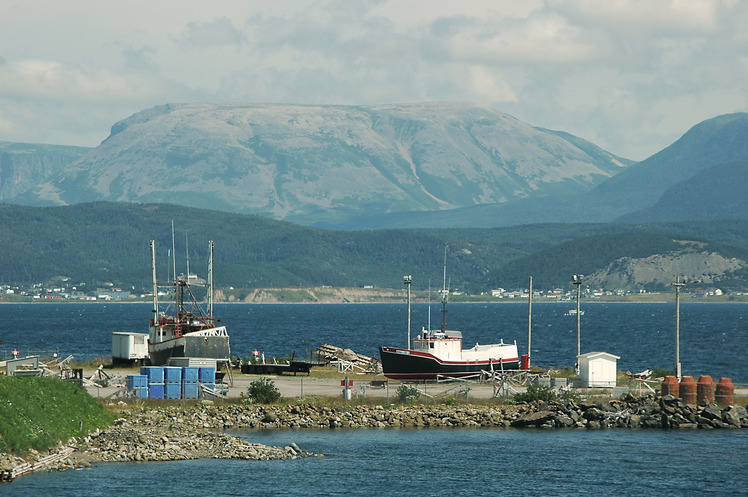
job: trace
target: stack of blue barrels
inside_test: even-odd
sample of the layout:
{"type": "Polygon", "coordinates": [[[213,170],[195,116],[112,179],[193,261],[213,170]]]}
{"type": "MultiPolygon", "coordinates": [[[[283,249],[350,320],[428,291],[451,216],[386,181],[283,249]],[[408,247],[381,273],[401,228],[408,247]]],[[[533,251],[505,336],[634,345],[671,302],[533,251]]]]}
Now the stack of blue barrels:
{"type": "Polygon", "coordinates": [[[215,368],[211,367],[198,367],[198,377],[199,383],[203,385],[203,386],[212,390],[215,390],[215,368]]]}
{"type": "Polygon", "coordinates": [[[164,399],[164,367],[149,366],[145,366],[141,368],[141,375],[145,375],[147,377],[148,389],[148,399],[164,399]]]}
{"type": "Polygon", "coordinates": [[[148,391],[147,376],[143,375],[127,375],[126,378],[126,386],[128,391],[133,392],[135,397],[144,399],[148,397],[148,391]]]}
{"type": "Polygon", "coordinates": [[[182,367],[182,398],[187,399],[194,399],[198,398],[199,389],[198,382],[198,375],[199,367],[182,367]]]}
{"type": "Polygon", "coordinates": [[[164,399],[181,399],[182,381],[182,367],[164,367],[164,399]]]}
{"type": "Polygon", "coordinates": [[[212,367],[165,367],[145,366],[140,369],[141,375],[127,375],[126,380],[127,389],[133,392],[137,398],[161,399],[197,399],[200,395],[200,384],[215,391],[215,383],[216,369],[212,367]]]}

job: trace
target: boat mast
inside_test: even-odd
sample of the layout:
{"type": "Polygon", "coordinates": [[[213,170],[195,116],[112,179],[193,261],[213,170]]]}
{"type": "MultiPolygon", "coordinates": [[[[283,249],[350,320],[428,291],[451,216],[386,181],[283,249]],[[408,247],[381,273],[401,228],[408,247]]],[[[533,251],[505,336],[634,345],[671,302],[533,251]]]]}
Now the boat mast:
{"type": "Polygon", "coordinates": [[[189,249],[188,240],[188,236],[185,232],[186,255],[186,267],[187,275],[186,273],[187,282],[189,282],[190,271],[189,264],[189,249]]]}
{"type": "Polygon", "coordinates": [[[150,243],[152,263],[153,294],[153,312],[154,326],[157,322],[158,318],[158,291],[156,273],[155,243],[155,240],[151,240],[150,243]]]}
{"type": "Polygon", "coordinates": [[[174,226],[174,222],[172,219],[172,251],[173,273],[174,296],[175,300],[175,312],[178,312],[178,300],[177,293],[178,289],[177,287],[176,266],[176,262],[175,239],[174,226]]]}
{"type": "Polygon", "coordinates": [[[443,277],[442,302],[442,314],[443,312],[442,326],[441,330],[443,333],[446,332],[446,305],[448,298],[448,291],[446,285],[446,263],[447,251],[447,247],[445,244],[444,254],[443,277]]]}
{"type": "Polygon", "coordinates": [[[531,347],[532,325],[532,301],[533,295],[532,276],[529,276],[529,283],[528,306],[528,331],[527,366],[529,369],[531,357],[531,347]]]}
{"type": "Polygon", "coordinates": [[[213,314],[213,255],[214,243],[211,239],[209,242],[209,254],[208,277],[208,315],[212,320],[213,314]]]}
{"type": "Polygon", "coordinates": [[[430,299],[431,293],[431,285],[430,280],[429,278],[428,297],[428,328],[427,328],[430,333],[431,330],[431,303],[430,299]]]}

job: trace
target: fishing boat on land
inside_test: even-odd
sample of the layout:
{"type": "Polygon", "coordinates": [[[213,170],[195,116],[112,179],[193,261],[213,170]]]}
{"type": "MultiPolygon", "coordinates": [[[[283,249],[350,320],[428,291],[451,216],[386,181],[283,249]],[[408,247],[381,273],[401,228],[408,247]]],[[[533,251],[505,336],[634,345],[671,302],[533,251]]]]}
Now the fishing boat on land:
{"type": "Polygon", "coordinates": [[[219,325],[220,320],[213,316],[213,279],[212,275],[213,257],[213,241],[209,242],[208,282],[204,282],[189,272],[189,261],[186,274],[175,275],[172,281],[162,286],[157,283],[156,272],[155,243],[152,239],[151,244],[153,283],[153,316],[150,321],[148,343],[149,360],[152,365],[158,366],[168,364],[170,358],[184,357],[191,358],[206,358],[226,361],[230,359],[229,335],[225,326],[219,325]],[[171,287],[172,298],[165,310],[161,310],[158,298],[159,287],[171,287]],[[193,287],[206,286],[208,300],[207,311],[203,311],[193,291],[193,287]]]}
{"type": "MultiPolygon", "coordinates": [[[[449,292],[446,287],[446,259],[444,285],[440,293],[442,297],[442,325],[440,330],[423,329],[407,348],[379,346],[380,358],[384,375],[390,379],[409,380],[429,380],[445,378],[462,378],[479,375],[483,372],[490,373],[494,371],[515,370],[519,369],[520,364],[516,342],[512,344],[504,343],[502,339],[499,343],[483,345],[477,343],[471,348],[463,349],[462,332],[446,330],[446,308],[449,292]]],[[[408,278],[405,284],[410,284],[408,278]]],[[[410,343],[410,331],[408,337],[410,343]]]]}

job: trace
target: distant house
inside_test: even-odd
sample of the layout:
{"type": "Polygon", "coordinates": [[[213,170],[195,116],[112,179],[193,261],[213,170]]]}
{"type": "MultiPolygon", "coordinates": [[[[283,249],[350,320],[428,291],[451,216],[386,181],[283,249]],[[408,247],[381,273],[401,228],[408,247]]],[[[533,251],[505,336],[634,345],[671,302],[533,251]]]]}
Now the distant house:
{"type": "Polygon", "coordinates": [[[117,289],[111,290],[99,290],[97,293],[97,297],[103,300],[120,299],[124,299],[131,298],[132,296],[129,291],[125,291],[117,289]]]}

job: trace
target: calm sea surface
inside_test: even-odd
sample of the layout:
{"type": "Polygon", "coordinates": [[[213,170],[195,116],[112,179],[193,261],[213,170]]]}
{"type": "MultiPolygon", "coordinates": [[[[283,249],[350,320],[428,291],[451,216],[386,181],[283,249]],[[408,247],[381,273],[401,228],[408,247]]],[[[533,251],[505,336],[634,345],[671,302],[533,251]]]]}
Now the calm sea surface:
{"type": "MultiPolygon", "coordinates": [[[[294,351],[301,354],[322,344],[329,344],[351,349],[365,355],[376,356],[378,345],[406,346],[407,307],[403,304],[342,304],[338,305],[300,304],[225,304],[215,306],[215,313],[229,329],[233,354],[247,357],[255,349],[265,352],[266,357],[290,355],[294,351]]],[[[0,349],[6,352],[13,348],[25,351],[58,349],[63,357],[72,354],[79,360],[111,356],[111,333],[116,331],[147,332],[151,304],[100,304],[0,304],[0,349]]],[[[618,369],[636,372],[654,367],[675,370],[675,304],[619,304],[583,303],[584,314],[581,318],[581,352],[602,351],[620,356],[618,369]]],[[[736,383],[748,383],[748,362],[744,359],[748,346],[748,304],[687,303],[680,306],[680,358],[684,374],[696,377],[706,373],[714,378],[729,377],[736,383]]],[[[511,342],[516,341],[521,354],[527,352],[527,304],[455,304],[448,306],[448,328],[462,331],[466,348],[476,343],[511,342]]],[[[576,317],[563,315],[575,304],[534,303],[532,321],[532,363],[542,367],[574,366],[576,352],[576,317]]],[[[426,303],[412,306],[412,337],[429,324],[429,308],[426,303]]],[[[440,305],[431,305],[431,322],[437,328],[441,320],[440,305]]]]}
{"type": "Polygon", "coordinates": [[[46,495],[58,497],[118,496],[139,497],[162,495],[205,497],[209,496],[324,495],[385,496],[389,495],[454,496],[472,495],[539,496],[647,496],[744,495],[748,494],[748,477],[745,454],[748,447],[747,431],[557,431],[497,429],[460,429],[408,430],[370,429],[366,430],[253,432],[242,434],[252,441],[283,446],[295,441],[302,449],[326,454],[326,458],[308,458],[289,461],[240,461],[204,460],[163,463],[110,463],[70,472],[32,474],[0,487],[0,495],[46,495]]]}
{"type": "MultiPolygon", "coordinates": [[[[274,445],[296,443],[304,449],[327,457],[274,462],[209,460],[130,464],[100,464],[78,471],[33,474],[0,487],[0,495],[108,496],[125,495],[137,497],[163,494],[183,496],[284,495],[555,495],[748,495],[748,431],[555,431],[499,429],[458,429],[414,430],[372,429],[256,432],[238,433],[251,441],[274,445]]],[[[375,356],[378,344],[405,345],[406,306],[402,305],[236,305],[216,305],[216,311],[230,331],[233,353],[246,356],[255,348],[270,356],[301,352],[328,343],[375,356]]],[[[81,359],[110,355],[112,331],[146,332],[151,306],[144,304],[0,304],[0,336],[3,350],[58,350],[81,359]]],[[[620,356],[619,369],[638,371],[651,367],[674,368],[675,304],[587,304],[582,318],[582,352],[605,351],[620,356]]],[[[731,377],[735,383],[747,383],[748,306],[743,304],[681,304],[681,358],[684,374],[731,377]]],[[[527,350],[527,304],[451,304],[448,310],[448,328],[463,330],[465,344],[516,340],[522,354],[527,350]]],[[[563,315],[572,305],[533,303],[532,363],[543,366],[573,366],[576,349],[576,318],[563,315]]],[[[428,323],[428,305],[413,305],[413,336],[428,323]]],[[[440,320],[439,306],[432,306],[431,318],[435,327],[440,320]]]]}

